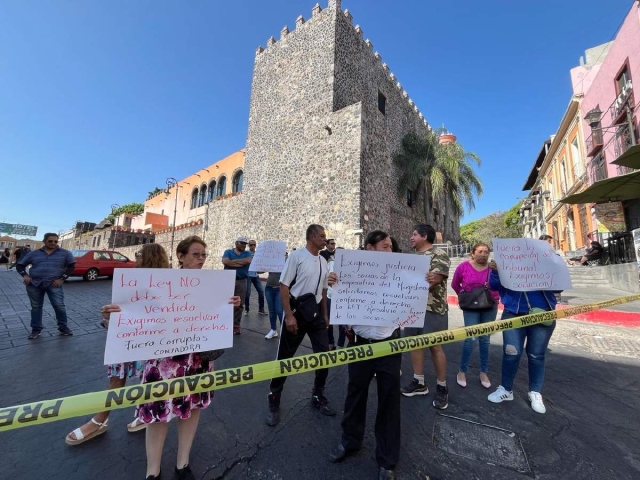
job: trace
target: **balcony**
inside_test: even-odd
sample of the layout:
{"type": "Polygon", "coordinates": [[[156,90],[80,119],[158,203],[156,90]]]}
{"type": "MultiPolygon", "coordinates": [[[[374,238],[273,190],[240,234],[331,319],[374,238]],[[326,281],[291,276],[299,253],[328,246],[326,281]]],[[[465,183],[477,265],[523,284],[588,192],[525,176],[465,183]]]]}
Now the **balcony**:
{"type": "Polygon", "coordinates": [[[620,125],[617,129],[615,134],[614,147],[614,153],[616,158],[617,158],[628,150],[634,144],[631,131],[628,122],[620,125]]]}
{"type": "Polygon", "coordinates": [[[602,149],[603,145],[603,131],[599,128],[593,128],[592,133],[586,140],[587,156],[593,157],[602,149]]]}
{"type": "Polygon", "coordinates": [[[612,104],[609,108],[610,114],[611,114],[612,124],[618,124],[626,113],[626,107],[629,103],[633,107],[633,89],[631,80],[629,79],[622,88],[620,92],[612,104]]]}

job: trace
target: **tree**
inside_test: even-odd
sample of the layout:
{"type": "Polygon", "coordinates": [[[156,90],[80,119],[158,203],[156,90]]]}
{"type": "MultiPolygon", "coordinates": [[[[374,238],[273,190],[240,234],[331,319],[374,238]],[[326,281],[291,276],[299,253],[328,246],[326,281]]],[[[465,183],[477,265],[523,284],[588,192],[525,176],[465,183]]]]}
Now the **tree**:
{"type": "Polygon", "coordinates": [[[475,198],[479,198],[482,194],[482,184],[472,167],[472,163],[480,165],[480,158],[473,153],[465,150],[462,145],[456,142],[447,144],[440,144],[438,137],[441,131],[431,131],[423,138],[412,132],[403,137],[401,149],[393,155],[393,162],[399,169],[401,173],[398,183],[398,194],[400,198],[404,198],[408,190],[421,194],[426,221],[431,221],[430,214],[434,205],[441,199],[450,206],[453,214],[458,217],[462,216],[465,212],[465,206],[469,212],[475,208],[475,198]]]}
{"type": "Polygon", "coordinates": [[[156,188],[152,191],[149,191],[148,193],[147,200],[148,200],[154,197],[160,193],[164,190],[158,187],[154,187],[156,188]]]}
{"type": "Polygon", "coordinates": [[[522,227],[519,222],[518,209],[520,204],[516,204],[512,208],[505,212],[501,211],[494,212],[478,220],[467,223],[460,228],[460,234],[462,239],[471,245],[479,242],[491,244],[493,238],[518,238],[522,237],[522,227]]]}
{"type": "Polygon", "coordinates": [[[131,203],[122,206],[114,210],[106,217],[109,222],[113,224],[115,220],[115,218],[124,213],[130,213],[128,214],[138,215],[144,213],[144,205],[140,203],[131,203]]]}

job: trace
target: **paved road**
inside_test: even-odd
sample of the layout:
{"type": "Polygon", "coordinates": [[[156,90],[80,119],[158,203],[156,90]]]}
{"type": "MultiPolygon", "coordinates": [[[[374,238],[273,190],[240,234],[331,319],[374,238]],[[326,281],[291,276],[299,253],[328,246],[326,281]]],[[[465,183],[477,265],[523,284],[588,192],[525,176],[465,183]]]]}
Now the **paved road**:
{"type": "MultiPolygon", "coordinates": [[[[640,477],[640,419],[637,413],[640,394],[639,355],[640,329],[626,329],[563,321],[552,338],[544,393],[548,409],[546,415],[535,414],[526,403],[526,362],[515,383],[515,401],[495,406],[486,400],[487,391],[476,381],[477,357],[472,364],[468,387],[464,390],[454,384],[460,349],[458,344],[445,346],[449,362],[450,408],[440,413],[431,406],[432,396],[402,399],[402,456],[397,472],[399,478],[476,479],[631,479],[640,477]]],[[[204,411],[190,460],[194,470],[201,479],[359,479],[376,478],[373,407],[367,418],[368,426],[363,450],[340,465],[331,464],[326,456],[340,439],[340,417],[321,417],[308,406],[312,373],[289,377],[283,399],[283,421],[275,429],[265,425],[267,382],[218,391],[211,407],[204,411]]],[[[110,300],[110,280],[87,283],[73,280],[64,286],[74,337],[58,337],[52,311],[47,306],[46,335],[35,341],[27,341],[29,315],[26,296],[16,273],[0,272],[0,406],[5,406],[105,389],[106,381],[102,361],[105,333],[97,324],[99,306],[110,300]]],[[[128,434],[125,427],[132,415],[132,408],[113,412],[108,433],[76,448],[64,444],[65,433],[80,425],[84,417],[1,433],[2,479],[140,479],[145,477],[144,433],[128,434]]],[[[269,326],[266,317],[246,316],[245,331],[217,363],[220,369],[274,358],[276,343],[263,338],[269,326]]],[[[331,370],[327,395],[337,408],[342,406],[347,378],[346,366],[331,370]]],[[[171,478],[177,446],[174,425],[167,440],[163,462],[164,479],[171,478]]],[[[501,337],[493,336],[490,376],[495,382],[499,377],[501,337]]],[[[412,378],[408,354],[403,360],[404,382],[412,378]]],[[[461,325],[461,314],[454,308],[451,314],[451,326],[461,325]]],[[[374,406],[376,386],[372,386],[370,406],[374,406]]],[[[310,351],[307,343],[301,353],[310,351]]],[[[429,365],[428,378],[434,377],[429,365]]]]}

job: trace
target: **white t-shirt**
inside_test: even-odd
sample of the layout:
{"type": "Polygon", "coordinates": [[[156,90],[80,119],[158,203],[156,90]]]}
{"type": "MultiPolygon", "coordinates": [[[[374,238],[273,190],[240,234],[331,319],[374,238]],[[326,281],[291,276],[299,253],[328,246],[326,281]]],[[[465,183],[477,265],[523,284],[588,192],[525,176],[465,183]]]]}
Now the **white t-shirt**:
{"type": "Polygon", "coordinates": [[[295,283],[291,288],[290,292],[292,296],[297,297],[306,293],[315,293],[317,303],[320,303],[322,299],[322,290],[328,288],[328,269],[326,261],[321,255],[312,255],[306,248],[302,248],[295,251],[290,254],[280,277],[280,283],[290,287],[295,277],[295,283]]]}
{"type": "Polygon", "coordinates": [[[390,337],[397,328],[397,326],[371,326],[353,325],[352,328],[356,335],[367,339],[374,340],[381,340],[390,337]]]}

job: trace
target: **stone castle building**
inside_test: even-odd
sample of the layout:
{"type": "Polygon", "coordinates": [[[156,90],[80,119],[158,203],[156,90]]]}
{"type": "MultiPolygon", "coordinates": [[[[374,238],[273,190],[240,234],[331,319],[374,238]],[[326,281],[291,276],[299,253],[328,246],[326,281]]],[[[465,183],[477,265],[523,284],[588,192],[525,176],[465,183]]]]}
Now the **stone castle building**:
{"type": "MultiPolygon", "coordinates": [[[[404,135],[412,131],[425,136],[429,127],[422,114],[369,41],[364,39],[362,28],[353,25],[352,14],[341,9],[339,0],[330,0],[327,8],[313,7],[311,18],[297,17],[294,30],[283,27],[278,40],[270,36],[265,48],[257,48],[254,65],[244,172],[244,187],[242,195],[211,205],[207,240],[211,245],[215,263],[224,249],[230,247],[239,233],[259,240],[276,239],[286,241],[290,247],[304,245],[304,230],[309,223],[320,223],[345,248],[357,248],[361,243],[360,236],[376,229],[386,229],[408,249],[408,239],[414,224],[425,219],[416,202],[410,207],[405,197],[399,199],[397,189],[398,175],[391,160],[404,135]]],[[[438,230],[457,236],[459,225],[457,218],[445,225],[446,212],[441,213],[438,230]]]]}
{"type": "Polygon", "coordinates": [[[416,192],[398,196],[398,171],[391,158],[401,146],[401,140],[409,131],[425,136],[430,128],[423,115],[358,26],[347,10],[341,10],[340,0],[329,0],[325,9],[316,3],[309,18],[298,17],[292,30],[284,26],[277,39],[272,36],[255,53],[246,149],[241,152],[244,163],[218,169],[233,177],[242,174],[242,183],[232,194],[211,196],[211,182],[216,179],[219,187],[221,177],[215,164],[177,183],[176,203],[180,212],[174,225],[171,220],[174,202],[172,190],[146,202],[144,213],[134,228],[148,228],[143,219],[148,213],[163,214],[168,217],[163,230],[153,229],[156,242],[170,248],[172,235],[174,247],[179,240],[191,234],[203,235],[210,248],[209,267],[219,268],[223,251],[231,247],[240,234],[259,240],[282,240],[291,248],[303,246],[305,229],[310,223],[320,223],[344,248],[358,248],[369,231],[380,229],[390,232],[406,251],[409,247],[408,239],[415,224],[428,220],[441,234],[440,240],[455,242],[459,237],[459,219],[452,216],[442,201],[435,200],[434,209],[426,215],[416,192]]]}

